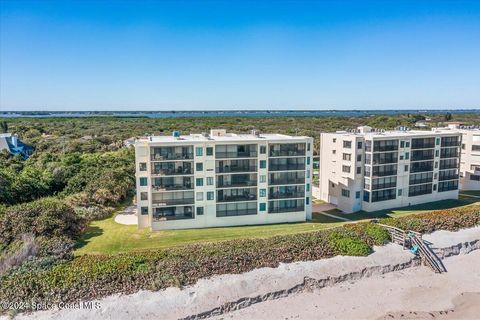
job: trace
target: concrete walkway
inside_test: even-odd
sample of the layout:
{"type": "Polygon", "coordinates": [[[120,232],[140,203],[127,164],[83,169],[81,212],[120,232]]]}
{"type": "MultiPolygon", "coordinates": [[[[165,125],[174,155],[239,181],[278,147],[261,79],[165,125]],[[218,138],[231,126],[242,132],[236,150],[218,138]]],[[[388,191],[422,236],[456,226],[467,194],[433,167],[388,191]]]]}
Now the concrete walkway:
{"type": "Polygon", "coordinates": [[[469,197],[475,198],[479,198],[480,200],[480,196],[473,195],[461,193],[459,193],[459,195],[469,197]]]}
{"type": "Polygon", "coordinates": [[[120,224],[127,225],[136,225],[138,224],[137,213],[137,207],[134,205],[126,207],[122,212],[119,212],[115,217],[115,222],[120,224]]]}
{"type": "Polygon", "coordinates": [[[342,217],[331,214],[321,211],[322,212],[317,212],[317,213],[333,218],[345,221],[352,221],[352,220],[342,217]]]}
{"type": "Polygon", "coordinates": [[[321,204],[313,204],[312,207],[312,212],[317,212],[326,211],[334,209],[336,209],[336,206],[333,205],[328,203],[323,203],[321,204]]]}

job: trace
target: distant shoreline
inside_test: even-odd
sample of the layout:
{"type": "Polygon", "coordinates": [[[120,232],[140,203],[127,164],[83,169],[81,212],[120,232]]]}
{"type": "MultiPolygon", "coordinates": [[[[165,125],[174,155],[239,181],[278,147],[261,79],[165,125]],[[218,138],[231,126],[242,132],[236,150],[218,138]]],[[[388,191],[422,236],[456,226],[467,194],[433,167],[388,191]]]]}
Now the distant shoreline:
{"type": "Polygon", "coordinates": [[[294,111],[276,110],[272,111],[266,110],[238,111],[217,110],[213,111],[6,111],[0,112],[0,117],[12,118],[23,117],[110,117],[165,118],[188,117],[260,117],[264,116],[275,117],[289,116],[298,117],[312,116],[316,117],[343,116],[357,117],[361,116],[378,115],[420,114],[443,114],[448,113],[457,114],[480,113],[480,109],[468,109],[422,110],[418,109],[416,110],[321,110],[300,110],[294,111]]]}

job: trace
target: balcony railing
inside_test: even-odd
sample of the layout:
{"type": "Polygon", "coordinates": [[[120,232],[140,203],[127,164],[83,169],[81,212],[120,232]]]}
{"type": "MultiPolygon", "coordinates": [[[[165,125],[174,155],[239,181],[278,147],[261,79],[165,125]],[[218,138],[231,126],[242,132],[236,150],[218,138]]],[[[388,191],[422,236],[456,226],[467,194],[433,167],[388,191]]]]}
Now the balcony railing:
{"type": "Polygon", "coordinates": [[[255,209],[235,209],[233,210],[226,210],[216,211],[216,216],[219,217],[237,216],[246,215],[253,215],[257,214],[257,210],[255,209]]]}
{"type": "Polygon", "coordinates": [[[216,173],[227,173],[246,172],[256,172],[257,170],[257,166],[231,166],[225,165],[227,166],[220,167],[216,167],[216,173]]]}
{"type": "Polygon", "coordinates": [[[293,212],[304,211],[305,209],[305,207],[303,206],[299,206],[295,207],[277,208],[269,208],[268,213],[278,213],[293,212]]]}
{"type": "Polygon", "coordinates": [[[156,185],[152,185],[152,191],[155,192],[167,191],[176,190],[186,190],[193,189],[193,184],[191,183],[187,184],[174,184],[156,185]]]}
{"type": "Polygon", "coordinates": [[[459,178],[459,175],[457,174],[453,174],[451,175],[440,175],[439,179],[440,181],[451,180],[455,180],[459,178]]]}
{"type": "Polygon", "coordinates": [[[305,170],[305,164],[286,164],[288,165],[280,164],[270,164],[269,167],[269,171],[279,171],[298,170],[305,170]]]}
{"type": "Polygon", "coordinates": [[[298,198],[302,198],[306,195],[305,194],[304,192],[291,192],[285,193],[277,192],[269,193],[269,199],[281,199],[298,198]]]}
{"type": "Polygon", "coordinates": [[[257,157],[257,152],[255,151],[252,151],[248,152],[217,152],[216,151],[215,156],[217,159],[226,158],[246,158],[257,157]]]}
{"type": "Polygon", "coordinates": [[[180,168],[172,169],[168,169],[152,170],[152,174],[159,175],[192,175],[194,172],[195,171],[191,168],[184,168],[178,167],[180,168]]]}
{"type": "Polygon", "coordinates": [[[396,182],[392,182],[390,183],[376,184],[372,184],[372,190],[376,190],[383,189],[392,188],[396,187],[396,182]]]}
{"type": "Polygon", "coordinates": [[[305,156],[306,152],[305,150],[271,150],[269,154],[270,157],[291,156],[305,156]]]}
{"type": "Polygon", "coordinates": [[[304,184],[305,182],[305,178],[293,178],[291,179],[271,179],[269,182],[270,185],[280,185],[297,184],[304,184]]]}
{"type": "Polygon", "coordinates": [[[257,195],[255,194],[248,194],[250,195],[232,196],[225,195],[221,197],[217,197],[217,202],[229,202],[248,201],[253,201],[257,200],[257,195]]]}
{"type": "Polygon", "coordinates": [[[229,182],[231,181],[223,182],[217,182],[217,188],[239,187],[257,186],[257,181],[255,180],[249,180],[247,181],[239,181],[229,182]]]}
{"type": "Polygon", "coordinates": [[[194,204],[194,198],[185,198],[183,199],[176,199],[156,200],[152,200],[152,204],[156,206],[166,206],[179,205],[190,204],[194,204]]]}
{"type": "Polygon", "coordinates": [[[169,154],[152,154],[151,156],[151,160],[154,161],[174,160],[187,160],[194,159],[194,157],[193,153],[173,153],[169,154]]]}

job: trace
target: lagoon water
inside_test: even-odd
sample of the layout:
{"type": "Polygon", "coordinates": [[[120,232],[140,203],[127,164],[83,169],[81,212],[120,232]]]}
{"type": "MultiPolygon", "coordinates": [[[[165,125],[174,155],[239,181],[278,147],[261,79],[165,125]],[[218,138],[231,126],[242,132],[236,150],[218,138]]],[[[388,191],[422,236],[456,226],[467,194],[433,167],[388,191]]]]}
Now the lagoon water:
{"type": "Polygon", "coordinates": [[[23,112],[9,111],[0,112],[0,117],[6,117],[10,118],[17,117],[99,117],[103,116],[124,117],[172,118],[179,117],[280,117],[291,116],[298,117],[347,116],[352,117],[374,115],[387,115],[404,114],[408,113],[413,114],[441,114],[449,112],[452,113],[480,113],[480,109],[452,109],[450,110],[350,110],[310,110],[288,111],[281,110],[277,111],[270,111],[266,110],[258,111],[138,111],[134,112],[124,111],[76,111],[68,112],[46,111],[27,111],[23,112]]]}

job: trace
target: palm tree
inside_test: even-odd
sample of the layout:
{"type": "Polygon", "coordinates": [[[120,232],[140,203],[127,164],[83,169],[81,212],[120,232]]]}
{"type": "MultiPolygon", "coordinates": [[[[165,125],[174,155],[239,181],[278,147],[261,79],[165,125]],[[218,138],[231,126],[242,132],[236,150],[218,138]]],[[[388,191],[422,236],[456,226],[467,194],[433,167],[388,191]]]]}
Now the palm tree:
{"type": "Polygon", "coordinates": [[[0,128],[1,128],[3,133],[7,133],[8,131],[8,125],[6,121],[4,121],[0,123],[0,128]]]}

